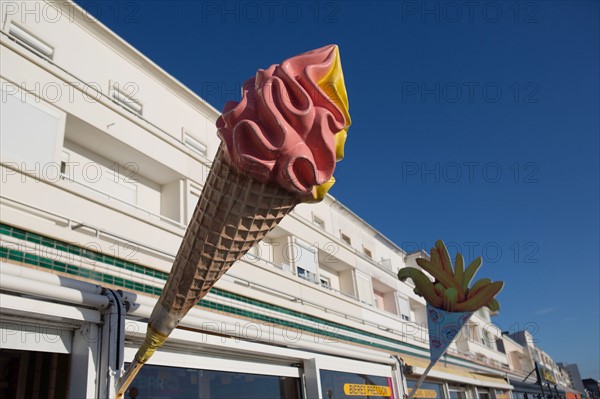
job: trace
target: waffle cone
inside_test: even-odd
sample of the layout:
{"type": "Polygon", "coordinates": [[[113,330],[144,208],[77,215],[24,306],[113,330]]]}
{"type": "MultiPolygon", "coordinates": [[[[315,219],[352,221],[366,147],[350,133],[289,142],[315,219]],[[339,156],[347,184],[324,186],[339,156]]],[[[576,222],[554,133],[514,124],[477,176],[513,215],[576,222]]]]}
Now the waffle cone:
{"type": "Polygon", "coordinates": [[[222,275],[254,245],[264,238],[298,202],[297,196],[276,185],[261,183],[241,174],[227,164],[224,147],[220,147],[174,262],[170,275],[150,320],[151,327],[157,332],[167,336],[184,315],[203,298],[222,275]]]}
{"type": "Polygon", "coordinates": [[[277,226],[286,214],[290,212],[299,201],[299,197],[276,185],[261,183],[240,173],[226,162],[225,150],[223,144],[219,149],[200,197],[181,244],[162,294],[154,308],[149,321],[145,341],[136,354],[133,362],[119,382],[117,398],[122,398],[125,390],[143,365],[163,343],[187,312],[203,298],[222,275],[254,245],[263,239],[267,233],[277,226]]]}

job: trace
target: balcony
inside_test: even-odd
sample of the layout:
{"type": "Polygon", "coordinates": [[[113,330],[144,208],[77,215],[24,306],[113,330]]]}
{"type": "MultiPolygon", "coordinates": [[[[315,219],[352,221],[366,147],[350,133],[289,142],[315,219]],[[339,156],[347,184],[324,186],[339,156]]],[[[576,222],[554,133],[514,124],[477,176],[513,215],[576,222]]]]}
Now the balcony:
{"type": "Polygon", "coordinates": [[[101,196],[110,203],[124,206],[149,218],[164,222],[180,228],[185,228],[184,221],[185,202],[184,177],[153,159],[72,115],[68,115],[66,120],[64,144],[61,162],[63,177],[73,189],[92,196],[101,196]]]}
{"type": "Polygon", "coordinates": [[[380,281],[376,279],[372,279],[374,302],[374,306],[379,309],[398,316],[398,312],[396,300],[396,292],[394,288],[387,285],[380,281]]]}
{"type": "Polygon", "coordinates": [[[464,326],[456,340],[456,347],[458,352],[488,364],[505,364],[508,362],[506,354],[499,352],[496,343],[496,336],[489,330],[491,325],[489,322],[483,325],[472,320],[464,326]]]}

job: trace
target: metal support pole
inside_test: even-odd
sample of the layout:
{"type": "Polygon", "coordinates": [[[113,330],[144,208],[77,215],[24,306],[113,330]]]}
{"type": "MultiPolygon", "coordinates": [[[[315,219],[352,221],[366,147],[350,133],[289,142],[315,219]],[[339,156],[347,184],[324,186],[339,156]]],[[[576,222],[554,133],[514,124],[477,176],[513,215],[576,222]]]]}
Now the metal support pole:
{"type": "Polygon", "coordinates": [[[421,376],[413,388],[408,397],[408,399],[412,399],[416,394],[417,391],[424,381],[426,377],[431,369],[437,362],[430,362],[430,363],[421,376]]]}

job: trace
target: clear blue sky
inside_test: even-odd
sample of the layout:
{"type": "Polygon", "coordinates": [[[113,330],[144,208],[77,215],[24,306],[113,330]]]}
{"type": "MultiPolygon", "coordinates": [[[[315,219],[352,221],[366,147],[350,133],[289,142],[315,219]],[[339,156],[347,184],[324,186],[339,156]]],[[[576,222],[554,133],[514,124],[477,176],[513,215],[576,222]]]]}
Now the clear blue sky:
{"type": "Polygon", "coordinates": [[[132,45],[220,110],[226,100],[239,100],[239,85],[258,70],[296,54],[334,42],[340,46],[353,123],[349,133],[344,161],[338,165],[333,195],[397,244],[410,251],[442,239],[469,259],[483,255],[485,275],[507,281],[499,299],[503,308],[495,322],[504,330],[530,329],[540,346],[557,361],[578,362],[582,376],[600,379],[599,174],[599,74],[599,2],[593,1],[503,2],[333,2],[260,2],[124,1],[118,2],[78,1],[88,10],[132,45]]]}

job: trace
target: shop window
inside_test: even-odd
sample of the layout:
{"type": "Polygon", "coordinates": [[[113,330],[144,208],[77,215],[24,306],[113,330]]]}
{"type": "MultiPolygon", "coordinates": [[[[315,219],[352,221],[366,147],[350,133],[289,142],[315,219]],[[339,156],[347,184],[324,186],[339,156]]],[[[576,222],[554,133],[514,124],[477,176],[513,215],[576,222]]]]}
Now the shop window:
{"type": "Polygon", "coordinates": [[[327,370],[320,370],[321,390],[323,399],[388,399],[394,397],[392,382],[391,378],[387,377],[362,374],[349,373],[327,370]]]}
{"type": "Polygon", "coordinates": [[[0,398],[27,398],[42,397],[44,393],[53,393],[55,398],[66,398],[68,391],[70,354],[2,349],[0,353],[0,398]]]}
{"type": "Polygon", "coordinates": [[[259,399],[269,398],[276,399],[301,399],[300,382],[298,378],[273,375],[263,375],[223,371],[203,370],[164,366],[146,365],[141,370],[132,383],[125,396],[127,398],[163,398],[182,399],[195,398],[228,399],[232,398],[259,399]]]}
{"type": "MultiPolygon", "coordinates": [[[[509,399],[509,395],[508,392],[509,391],[496,389],[495,392],[495,399],[509,399]]],[[[516,395],[518,393],[514,392],[513,391],[513,395],[516,397],[513,399],[523,399],[521,398],[517,398],[516,395]]]]}
{"type": "MultiPolygon", "coordinates": [[[[424,382],[419,388],[413,398],[441,399],[443,398],[442,393],[442,389],[440,384],[437,384],[428,382],[424,382]]],[[[416,380],[407,380],[408,393],[411,394],[412,390],[416,383],[416,380]]]]}
{"type": "Polygon", "coordinates": [[[466,399],[466,394],[464,389],[456,387],[449,387],[449,398],[452,399],[466,399]]]}

